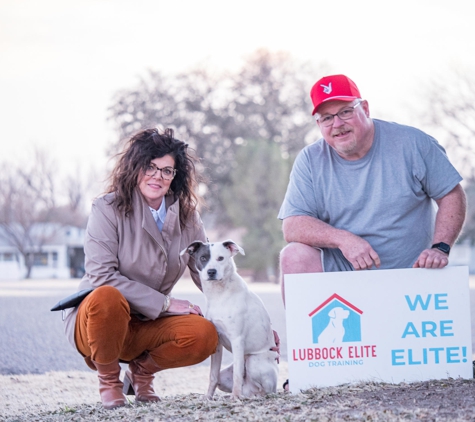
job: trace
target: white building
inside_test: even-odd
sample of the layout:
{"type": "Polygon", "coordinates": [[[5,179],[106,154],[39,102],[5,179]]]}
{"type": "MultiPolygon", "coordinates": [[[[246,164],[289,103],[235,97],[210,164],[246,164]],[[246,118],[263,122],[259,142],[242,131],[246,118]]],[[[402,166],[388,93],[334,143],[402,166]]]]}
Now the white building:
{"type": "MultiPolygon", "coordinates": [[[[31,231],[29,237],[37,240],[30,240],[31,246],[26,248],[33,262],[33,266],[30,277],[38,279],[51,278],[73,278],[82,277],[84,273],[84,252],[83,248],[85,233],[85,229],[72,226],[63,226],[52,223],[42,223],[36,225],[31,231]]],[[[0,279],[12,280],[25,278],[27,271],[24,257],[8,237],[4,229],[0,225],[0,279]]]]}

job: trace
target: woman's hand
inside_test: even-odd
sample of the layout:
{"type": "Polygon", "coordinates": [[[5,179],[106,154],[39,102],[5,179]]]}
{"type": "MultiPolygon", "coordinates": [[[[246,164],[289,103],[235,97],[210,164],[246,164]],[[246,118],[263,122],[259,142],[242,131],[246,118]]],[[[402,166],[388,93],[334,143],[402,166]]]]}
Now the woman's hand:
{"type": "Polygon", "coordinates": [[[170,305],[167,311],[171,313],[186,314],[194,314],[198,315],[203,316],[202,312],[199,306],[193,304],[187,300],[183,300],[174,298],[170,298],[170,305]]]}

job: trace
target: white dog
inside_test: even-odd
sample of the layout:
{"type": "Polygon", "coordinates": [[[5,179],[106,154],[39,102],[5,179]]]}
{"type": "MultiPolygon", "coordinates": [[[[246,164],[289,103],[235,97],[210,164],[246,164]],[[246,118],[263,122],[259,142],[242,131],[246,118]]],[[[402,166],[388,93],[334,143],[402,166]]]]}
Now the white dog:
{"type": "Polygon", "coordinates": [[[341,343],[345,334],[345,329],[343,325],[343,320],[349,318],[349,311],[344,309],[340,307],[335,307],[330,310],[329,313],[330,320],[327,326],[318,337],[318,343],[341,343]]]}
{"type": "Polygon", "coordinates": [[[206,398],[211,399],[217,386],[221,391],[232,392],[233,398],[260,396],[276,391],[278,373],[277,352],[269,350],[276,345],[269,315],[260,298],[248,289],[246,283],[237,273],[233,258],[238,252],[244,255],[243,249],[231,240],[218,243],[203,243],[197,240],[180,253],[188,253],[194,257],[196,267],[200,275],[203,291],[207,300],[207,309],[205,316],[215,325],[219,335],[219,344],[215,354],[211,355],[210,382],[206,398]],[[223,346],[233,354],[233,364],[220,371],[223,351],[223,346]]]}

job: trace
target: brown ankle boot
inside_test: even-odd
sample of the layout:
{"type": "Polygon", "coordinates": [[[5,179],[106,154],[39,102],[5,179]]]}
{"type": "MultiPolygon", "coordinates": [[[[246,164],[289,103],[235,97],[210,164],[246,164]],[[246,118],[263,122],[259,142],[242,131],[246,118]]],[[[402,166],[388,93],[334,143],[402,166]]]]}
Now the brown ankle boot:
{"type": "Polygon", "coordinates": [[[105,365],[92,361],[98,372],[99,384],[99,390],[103,407],[106,409],[113,409],[127,405],[127,400],[122,391],[123,384],[120,380],[120,367],[118,359],[113,362],[105,365]]]}
{"type": "Polygon", "coordinates": [[[136,395],[136,401],[145,402],[155,402],[160,401],[160,398],[155,394],[153,386],[154,374],[155,373],[161,370],[161,369],[147,352],[145,352],[137,358],[129,362],[129,368],[126,372],[124,380],[124,387],[123,392],[127,395],[136,395]]]}

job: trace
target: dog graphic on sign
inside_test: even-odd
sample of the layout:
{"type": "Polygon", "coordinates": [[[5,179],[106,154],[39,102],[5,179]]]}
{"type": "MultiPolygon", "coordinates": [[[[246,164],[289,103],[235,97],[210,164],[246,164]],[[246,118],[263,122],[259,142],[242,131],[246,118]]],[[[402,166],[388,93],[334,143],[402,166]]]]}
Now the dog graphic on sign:
{"type": "Polygon", "coordinates": [[[363,312],[355,306],[337,294],[333,294],[308,315],[312,318],[312,329],[313,343],[318,344],[324,344],[361,341],[361,316],[363,312]]]}

